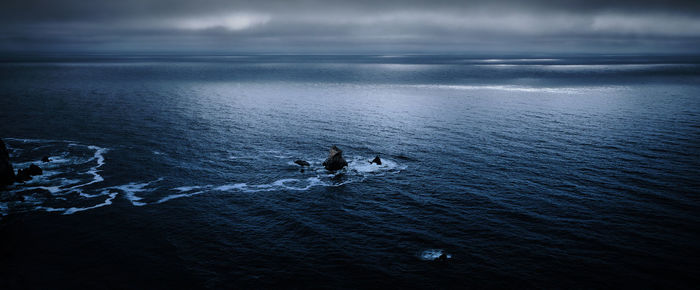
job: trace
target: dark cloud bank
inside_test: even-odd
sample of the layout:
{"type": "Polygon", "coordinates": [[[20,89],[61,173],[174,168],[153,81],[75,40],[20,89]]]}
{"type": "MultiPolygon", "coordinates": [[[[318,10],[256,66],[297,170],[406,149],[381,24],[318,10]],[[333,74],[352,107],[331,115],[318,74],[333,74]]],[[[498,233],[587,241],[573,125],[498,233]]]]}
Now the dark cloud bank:
{"type": "Polygon", "coordinates": [[[94,1],[62,0],[11,0],[4,3],[0,13],[0,52],[127,52],[266,53],[580,53],[624,53],[695,54],[700,46],[700,1],[508,1],[504,0],[488,1],[270,1],[98,0],[94,1]]]}

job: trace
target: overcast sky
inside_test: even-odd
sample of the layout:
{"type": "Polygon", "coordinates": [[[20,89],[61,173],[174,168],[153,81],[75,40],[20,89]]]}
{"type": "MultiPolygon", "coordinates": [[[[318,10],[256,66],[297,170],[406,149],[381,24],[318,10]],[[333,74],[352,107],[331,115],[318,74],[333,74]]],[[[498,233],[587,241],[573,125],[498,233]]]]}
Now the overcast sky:
{"type": "Polygon", "coordinates": [[[540,0],[528,1],[494,0],[461,1],[363,0],[327,1],[305,0],[246,1],[202,0],[4,0],[0,10],[0,52],[114,52],[273,53],[600,53],[700,53],[700,1],[589,0],[571,1],[540,0]]]}

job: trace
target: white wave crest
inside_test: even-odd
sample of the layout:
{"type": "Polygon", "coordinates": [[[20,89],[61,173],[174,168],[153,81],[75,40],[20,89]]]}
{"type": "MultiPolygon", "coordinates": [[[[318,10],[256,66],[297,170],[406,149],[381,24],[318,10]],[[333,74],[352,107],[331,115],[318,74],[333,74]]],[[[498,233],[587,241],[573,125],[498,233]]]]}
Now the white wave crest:
{"type": "Polygon", "coordinates": [[[109,196],[104,202],[93,206],[81,208],[72,207],[65,210],[64,215],[69,215],[78,212],[97,208],[109,205],[113,204],[112,203],[112,201],[117,195],[116,191],[108,194],[109,196]]]}
{"type": "Polygon", "coordinates": [[[141,201],[143,198],[136,195],[137,193],[144,192],[149,192],[155,190],[154,188],[147,188],[150,184],[158,182],[163,180],[163,177],[158,179],[150,182],[142,183],[131,183],[123,185],[110,187],[107,189],[114,189],[122,191],[127,199],[135,206],[143,206],[147,204],[147,203],[141,201]]]}
{"type": "Polygon", "coordinates": [[[354,157],[348,164],[349,170],[353,170],[359,173],[371,173],[392,172],[396,172],[407,169],[405,165],[400,165],[396,162],[392,160],[384,158],[381,158],[382,164],[370,163],[373,158],[361,157],[354,157]]]}

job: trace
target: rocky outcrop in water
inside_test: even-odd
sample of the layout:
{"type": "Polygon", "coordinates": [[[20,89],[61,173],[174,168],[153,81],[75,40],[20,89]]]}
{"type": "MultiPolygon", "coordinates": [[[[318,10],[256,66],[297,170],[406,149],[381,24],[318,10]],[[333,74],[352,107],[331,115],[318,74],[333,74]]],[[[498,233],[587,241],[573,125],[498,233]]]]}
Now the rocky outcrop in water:
{"type": "Polygon", "coordinates": [[[45,162],[49,162],[51,161],[49,157],[50,156],[45,156],[42,158],[42,162],[47,163],[45,162]]]}
{"type": "Polygon", "coordinates": [[[0,139],[0,185],[9,185],[14,183],[15,177],[14,170],[9,160],[9,153],[6,148],[5,143],[0,139]]]}
{"type": "Polygon", "coordinates": [[[32,178],[29,173],[28,169],[18,169],[17,173],[15,176],[15,182],[23,182],[31,180],[32,178]]]}
{"type": "Polygon", "coordinates": [[[37,175],[41,175],[43,174],[43,170],[38,166],[37,165],[31,164],[29,168],[27,169],[30,175],[33,176],[37,175]]]}
{"type": "Polygon", "coordinates": [[[16,176],[15,175],[15,180],[18,182],[24,182],[32,179],[32,176],[40,175],[43,174],[43,171],[39,166],[32,164],[27,168],[25,169],[19,169],[16,176]]]}
{"type": "Polygon", "coordinates": [[[339,170],[348,165],[347,161],[343,158],[342,154],[342,150],[341,150],[336,146],[332,146],[330,149],[329,155],[327,159],[323,162],[323,166],[328,170],[332,171],[339,170]]]}
{"type": "Polygon", "coordinates": [[[370,164],[375,163],[378,165],[382,165],[382,162],[378,154],[371,162],[370,160],[370,164]]]}

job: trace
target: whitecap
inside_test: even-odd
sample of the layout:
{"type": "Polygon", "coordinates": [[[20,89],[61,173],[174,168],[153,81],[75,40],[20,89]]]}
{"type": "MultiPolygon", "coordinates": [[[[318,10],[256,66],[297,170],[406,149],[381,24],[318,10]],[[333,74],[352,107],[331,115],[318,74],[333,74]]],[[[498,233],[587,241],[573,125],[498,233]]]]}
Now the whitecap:
{"type": "Polygon", "coordinates": [[[388,172],[405,170],[407,166],[400,165],[395,161],[384,158],[382,158],[382,164],[370,163],[371,158],[361,157],[355,157],[349,162],[348,166],[349,170],[355,171],[362,174],[367,173],[388,172]]]}
{"type": "MultiPolygon", "coordinates": [[[[427,249],[420,253],[419,258],[422,260],[431,261],[435,260],[441,256],[444,252],[444,250],[440,249],[427,249]]],[[[447,258],[451,260],[452,256],[453,255],[445,253],[447,258]]]]}

